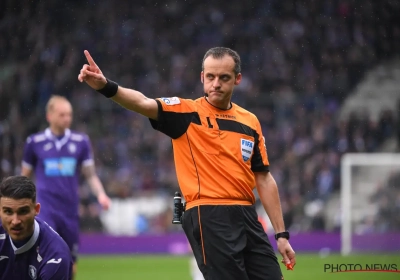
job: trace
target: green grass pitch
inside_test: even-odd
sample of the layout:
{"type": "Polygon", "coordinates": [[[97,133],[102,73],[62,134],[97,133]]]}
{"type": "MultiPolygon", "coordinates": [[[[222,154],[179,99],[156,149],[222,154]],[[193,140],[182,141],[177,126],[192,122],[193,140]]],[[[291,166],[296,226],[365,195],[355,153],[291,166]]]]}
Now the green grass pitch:
{"type": "MultiPolygon", "coordinates": [[[[191,280],[189,272],[189,256],[147,255],[143,256],[131,255],[126,256],[80,256],[78,264],[78,275],[77,280],[137,280],[191,280]]],[[[336,273],[324,272],[324,268],[325,264],[331,264],[335,265],[346,264],[395,264],[400,272],[400,251],[398,254],[388,255],[377,254],[363,255],[355,255],[344,257],[337,255],[329,255],[325,257],[321,257],[317,254],[307,254],[297,253],[297,264],[294,271],[288,271],[282,266],[285,280],[308,280],[312,279],[335,280],[357,280],[365,279],[391,280],[400,279],[400,273],[366,272],[358,272],[336,273]]]]}

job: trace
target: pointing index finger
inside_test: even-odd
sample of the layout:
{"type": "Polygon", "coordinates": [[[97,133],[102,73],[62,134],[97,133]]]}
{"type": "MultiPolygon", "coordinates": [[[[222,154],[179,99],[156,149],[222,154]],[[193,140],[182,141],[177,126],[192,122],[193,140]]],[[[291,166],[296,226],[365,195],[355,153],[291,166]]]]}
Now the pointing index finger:
{"type": "Polygon", "coordinates": [[[84,52],[84,53],[90,66],[97,66],[90,54],[86,49],[84,52]]]}

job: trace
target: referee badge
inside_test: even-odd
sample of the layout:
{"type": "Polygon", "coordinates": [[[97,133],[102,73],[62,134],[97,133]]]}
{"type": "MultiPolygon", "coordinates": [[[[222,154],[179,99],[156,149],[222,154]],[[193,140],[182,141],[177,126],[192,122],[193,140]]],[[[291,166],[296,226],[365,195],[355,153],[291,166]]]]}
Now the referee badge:
{"type": "Polygon", "coordinates": [[[246,139],[241,138],[240,140],[241,142],[241,151],[242,157],[245,162],[249,160],[252,154],[254,146],[254,142],[246,139]]]}

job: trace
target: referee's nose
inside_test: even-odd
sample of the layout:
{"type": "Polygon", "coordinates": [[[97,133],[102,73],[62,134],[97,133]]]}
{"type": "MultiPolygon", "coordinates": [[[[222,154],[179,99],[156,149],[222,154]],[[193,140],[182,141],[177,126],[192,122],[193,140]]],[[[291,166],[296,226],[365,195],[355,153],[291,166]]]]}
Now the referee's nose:
{"type": "Polygon", "coordinates": [[[215,89],[220,89],[221,85],[219,77],[215,77],[212,83],[212,85],[214,88],[215,89]]]}

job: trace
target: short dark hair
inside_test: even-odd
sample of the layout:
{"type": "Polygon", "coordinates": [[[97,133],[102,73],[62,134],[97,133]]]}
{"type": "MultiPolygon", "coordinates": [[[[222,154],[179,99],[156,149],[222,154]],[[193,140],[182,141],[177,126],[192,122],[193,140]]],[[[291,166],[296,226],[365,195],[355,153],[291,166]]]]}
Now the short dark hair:
{"type": "Polygon", "coordinates": [[[204,71],[204,62],[207,57],[211,56],[216,59],[220,59],[227,55],[231,56],[234,61],[235,64],[234,69],[235,75],[239,74],[241,71],[241,62],[240,57],[237,52],[229,48],[223,47],[216,47],[209,49],[205,54],[202,63],[202,71],[204,71]]]}
{"type": "Polygon", "coordinates": [[[23,176],[11,176],[4,179],[0,184],[0,198],[5,197],[14,199],[18,200],[19,199],[23,199],[27,198],[32,200],[32,202],[36,202],[36,187],[32,180],[27,177],[23,176]]]}

